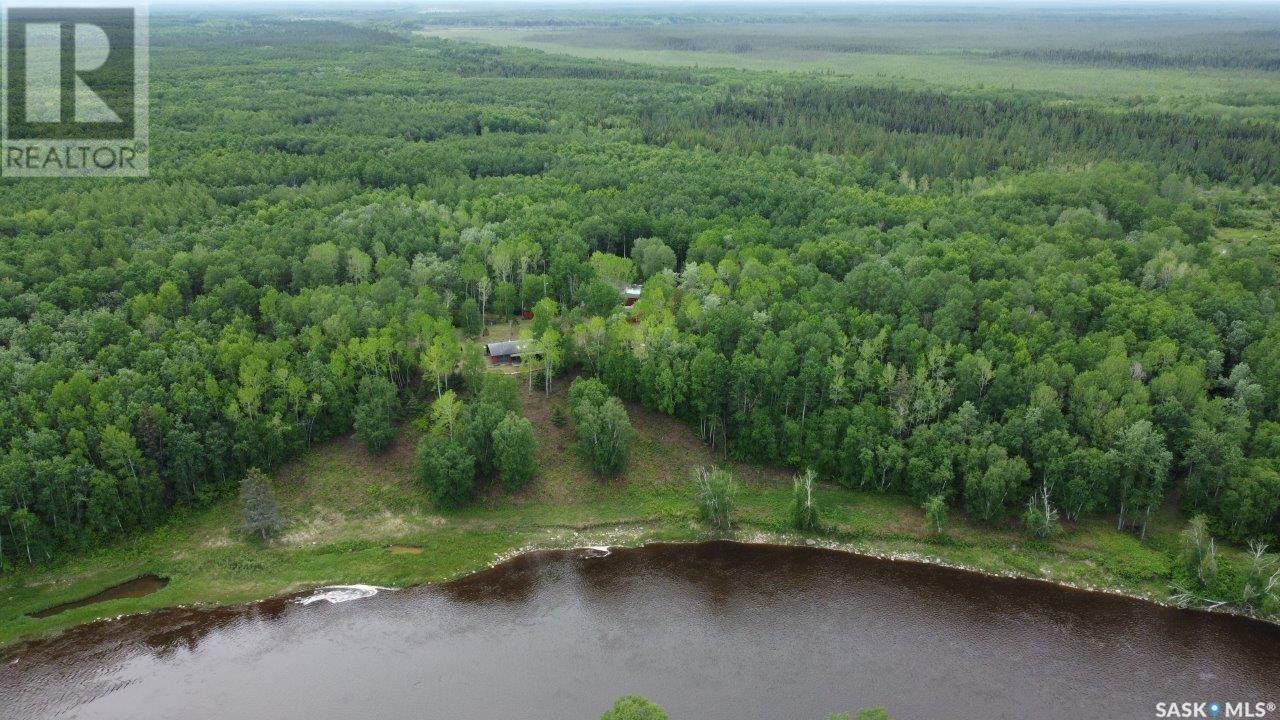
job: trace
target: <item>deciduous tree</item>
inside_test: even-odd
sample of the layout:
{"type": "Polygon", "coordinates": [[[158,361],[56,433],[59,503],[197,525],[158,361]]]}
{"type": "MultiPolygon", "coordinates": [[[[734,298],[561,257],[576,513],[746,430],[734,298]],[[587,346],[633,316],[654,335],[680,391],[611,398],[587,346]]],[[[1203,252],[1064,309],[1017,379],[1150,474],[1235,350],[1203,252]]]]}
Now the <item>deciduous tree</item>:
{"type": "Polygon", "coordinates": [[[395,386],[384,377],[366,377],[361,380],[358,392],[358,401],[354,412],[355,436],[370,452],[380,452],[388,446],[395,437],[395,429],[394,420],[399,411],[399,401],[395,386]]]}
{"type": "Polygon", "coordinates": [[[470,502],[475,492],[475,460],[460,443],[441,437],[427,437],[422,440],[418,446],[415,464],[415,474],[437,506],[444,508],[459,508],[470,502]]]}
{"type": "Polygon", "coordinates": [[[524,487],[532,477],[536,469],[534,456],[536,445],[531,422],[509,411],[493,432],[493,445],[500,482],[506,490],[514,492],[524,487]]]}

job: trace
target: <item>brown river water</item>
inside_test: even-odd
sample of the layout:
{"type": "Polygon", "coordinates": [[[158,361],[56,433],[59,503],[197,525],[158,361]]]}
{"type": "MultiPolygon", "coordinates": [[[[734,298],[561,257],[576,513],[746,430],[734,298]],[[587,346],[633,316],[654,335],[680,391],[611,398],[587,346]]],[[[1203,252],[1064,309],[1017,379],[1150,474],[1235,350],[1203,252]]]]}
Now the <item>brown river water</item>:
{"type": "Polygon", "coordinates": [[[1114,596],[1075,591],[1039,582],[981,576],[922,564],[881,560],[824,550],[720,542],[597,551],[536,552],[449,584],[388,591],[348,602],[300,604],[297,597],[217,610],[178,609],[83,626],[50,641],[27,646],[0,659],[0,719],[66,718],[147,720],[256,719],[592,720],[622,694],[639,693],[664,706],[675,720],[822,720],[827,713],[883,705],[895,720],[1156,718],[1158,702],[1280,702],[1280,627],[1236,617],[1172,609],[1114,596]]]}

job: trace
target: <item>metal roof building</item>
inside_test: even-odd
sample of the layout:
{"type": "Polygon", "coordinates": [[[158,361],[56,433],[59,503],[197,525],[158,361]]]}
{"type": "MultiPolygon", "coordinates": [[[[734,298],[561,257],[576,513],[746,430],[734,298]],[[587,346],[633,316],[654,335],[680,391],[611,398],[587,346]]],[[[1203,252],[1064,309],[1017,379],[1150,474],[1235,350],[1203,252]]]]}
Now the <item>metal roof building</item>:
{"type": "Polygon", "coordinates": [[[538,354],[536,349],[531,350],[529,341],[511,340],[484,344],[485,354],[491,364],[504,364],[509,363],[518,364],[524,354],[538,354]]]}

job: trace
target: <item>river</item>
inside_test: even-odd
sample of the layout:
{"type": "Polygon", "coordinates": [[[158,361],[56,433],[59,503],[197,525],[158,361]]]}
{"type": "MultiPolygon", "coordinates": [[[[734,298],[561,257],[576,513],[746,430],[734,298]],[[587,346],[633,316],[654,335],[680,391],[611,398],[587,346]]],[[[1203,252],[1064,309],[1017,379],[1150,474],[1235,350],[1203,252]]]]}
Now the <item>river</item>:
{"type": "Polygon", "coordinates": [[[178,609],[87,625],[8,654],[0,667],[0,718],[311,720],[334,718],[441,720],[592,720],[622,694],[638,693],[666,707],[673,720],[822,720],[828,714],[882,704],[896,720],[1155,718],[1158,702],[1280,702],[1280,627],[1237,617],[1167,608],[1121,597],[1076,591],[1033,581],[986,577],[928,565],[874,559],[827,550],[719,542],[598,551],[534,552],[452,583],[382,592],[350,602],[301,604],[299,596],[216,610],[178,609]]]}

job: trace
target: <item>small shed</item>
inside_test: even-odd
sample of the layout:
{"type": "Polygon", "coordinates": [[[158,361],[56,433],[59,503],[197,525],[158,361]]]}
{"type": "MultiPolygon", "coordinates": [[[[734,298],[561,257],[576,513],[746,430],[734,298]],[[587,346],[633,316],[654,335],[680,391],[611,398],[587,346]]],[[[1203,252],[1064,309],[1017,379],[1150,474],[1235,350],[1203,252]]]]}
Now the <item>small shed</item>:
{"type": "Polygon", "coordinates": [[[524,355],[529,352],[529,343],[517,340],[507,340],[498,342],[488,343],[484,345],[486,356],[490,365],[504,365],[509,364],[516,365],[520,364],[524,355]]]}
{"type": "Polygon", "coordinates": [[[622,292],[625,306],[629,307],[635,304],[640,299],[642,291],[642,286],[638,285],[631,285],[624,288],[622,292]]]}

